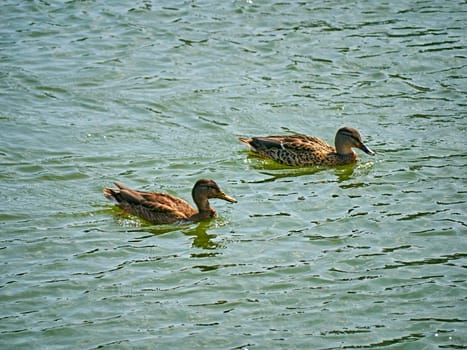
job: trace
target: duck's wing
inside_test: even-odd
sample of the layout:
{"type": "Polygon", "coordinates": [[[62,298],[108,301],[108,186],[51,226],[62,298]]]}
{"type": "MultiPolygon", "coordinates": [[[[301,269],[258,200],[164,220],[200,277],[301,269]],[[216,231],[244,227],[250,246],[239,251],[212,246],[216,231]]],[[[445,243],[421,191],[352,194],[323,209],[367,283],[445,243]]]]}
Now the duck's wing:
{"type": "Polygon", "coordinates": [[[255,137],[248,139],[243,138],[241,141],[248,144],[252,149],[252,150],[257,152],[266,151],[269,149],[278,148],[283,150],[298,151],[311,151],[322,150],[331,152],[335,149],[329,145],[324,141],[316,137],[301,135],[291,135],[289,136],[277,136],[255,137]]]}

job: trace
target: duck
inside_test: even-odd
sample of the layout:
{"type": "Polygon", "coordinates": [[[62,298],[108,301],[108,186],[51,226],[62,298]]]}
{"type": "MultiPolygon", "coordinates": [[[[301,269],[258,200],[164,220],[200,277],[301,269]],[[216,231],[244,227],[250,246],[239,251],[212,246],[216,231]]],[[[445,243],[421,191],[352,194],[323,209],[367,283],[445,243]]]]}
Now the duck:
{"type": "Polygon", "coordinates": [[[335,148],[317,137],[302,135],[251,137],[253,138],[240,137],[239,140],[249,146],[252,151],[261,157],[271,159],[281,164],[289,166],[335,166],[355,163],[359,157],[351,148],[357,148],[370,155],[375,155],[375,152],[364,144],[360,135],[356,129],[349,127],[342,127],[337,132],[335,138],[335,148]]]}
{"type": "Polygon", "coordinates": [[[222,199],[229,202],[236,203],[236,199],[225,194],[220,188],[215,181],[208,179],[200,179],[195,184],[192,190],[192,196],[197,208],[192,207],[189,203],[182,199],[168,194],[155,192],[147,192],[131,189],[118,182],[113,182],[118,189],[108,188],[104,188],[103,193],[106,198],[114,202],[127,213],[139,217],[152,224],[169,224],[177,222],[197,222],[207,220],[216,216],[216,211],[210,206],[209,199],[214,198],[222,199]]]}

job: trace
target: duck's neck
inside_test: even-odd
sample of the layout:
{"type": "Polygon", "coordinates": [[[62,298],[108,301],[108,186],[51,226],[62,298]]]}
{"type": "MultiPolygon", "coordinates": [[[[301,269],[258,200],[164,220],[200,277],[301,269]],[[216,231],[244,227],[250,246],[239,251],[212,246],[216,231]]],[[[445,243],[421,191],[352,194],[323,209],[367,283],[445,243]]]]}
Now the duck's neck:
{"type": "Polygon", "coordinates": [[[197,207],[198,211],[198,212],[202,213],[203,212],[208,212],[212,210],[208,198],[204,197],[194,196],[193,199],[197,207]]]}
{"type": "Polygon", "coordinates": [[[337,153],[340,155],[345,156],[351,155],[354,153],[351,147],[347,145],[343,144],[339,142],[336,142],[335,146],[336,152],[337,153]]]}
{"type": "Polygon", "coordinates": [[[209,203],[208,198],[205,197],[193,196],[193,199],[197,207],[198,211],[193,217],[192,220],[197,221],[203,220],[217,216],[216,215],[216,211],[212,208],[211,208],[209,203]]]}
{"type": "Polygon", "coordinates": [[[331,164],[338,165],[348,164],[353,163],[357,160],[358,156],[355,152],[351,151],[351,153],[349,154],[345,154],[333,153],[329,155],[328,159],[331,164]]]}

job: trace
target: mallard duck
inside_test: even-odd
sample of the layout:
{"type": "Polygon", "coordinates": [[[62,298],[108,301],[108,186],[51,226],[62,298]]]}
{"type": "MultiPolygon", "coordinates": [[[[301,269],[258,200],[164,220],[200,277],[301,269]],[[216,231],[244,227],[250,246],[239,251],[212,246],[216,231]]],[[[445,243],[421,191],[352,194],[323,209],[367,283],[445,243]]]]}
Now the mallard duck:
{"type": "Polygon", "coordinates": [[[216,216],[216,211],[209,205],[209,198],[219,198],[233,203],[237,203],[237,200],[225,194],[213,180],[206,179],[202,179],[197,181],[192,190],[192,196],[197,208],[197,210],[184,200],[168,194],[153,192],[146,192],[133,190],[117,182],[114,183],[119,189],[106,188],[102,191],[107,199],[114,201],[121,208],[127,212],[142,218],[151,223],[156,224],[167,224],[179,221],[185,221],[196,222],[209,219],[216,216]]]}
{"type": "Polygon", "coordinates": [[[363,144],[360,134],[356,129],[348,127],[343,127],[337,131],[335,138],[335,148],[331,146],[324,141],[316,137],[301,135],[279,136],[273,136],[246,138],[242,137],[238,138],[250,147],[252,151],[265,158],[269,158],[279,163],[290,166],[331,166],[348,164],[356,162],[358,156],[352,149],[352,147],[358,148],[370,155],[375,155],[373,151],[363,144]]]}

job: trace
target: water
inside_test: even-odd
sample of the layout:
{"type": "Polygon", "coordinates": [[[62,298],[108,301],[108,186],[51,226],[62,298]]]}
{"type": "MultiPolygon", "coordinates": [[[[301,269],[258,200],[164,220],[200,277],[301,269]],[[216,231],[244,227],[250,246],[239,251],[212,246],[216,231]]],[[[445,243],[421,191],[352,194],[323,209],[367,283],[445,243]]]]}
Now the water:
{"type": "Polygon", "coordinates": [[[354,348],[389,349],[467,349],[466,266],[466,181],[465,172],[466,90],[465,1],[359,1],[353,4],[339,1],[238,1],[220,2],[208,1],[121,1],[114,3],[83,1],[3,1],[0,17],[0,162],[1,224],[0,347],[6,349],[98,349],[323,349],[354,348]],[[200,177],[212,177],[229,194],[238,199],[237,205],[213,200],[220,217],[206,223],[162,227],[143,225],[137,219],[123,216],[101,195],[102,188],[117,180],[135,188],[168,192],[189,200],[192,184],[200,177]],[[250,155],[236,137],[298,132],[333,140],[336,129],[344,125],[357,127],[367,145],[378,153],[374,158],[361,153],[357,165],[326,169],[299,169],[279,167],[250,155]]]}

